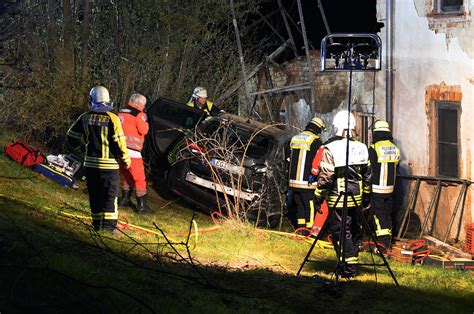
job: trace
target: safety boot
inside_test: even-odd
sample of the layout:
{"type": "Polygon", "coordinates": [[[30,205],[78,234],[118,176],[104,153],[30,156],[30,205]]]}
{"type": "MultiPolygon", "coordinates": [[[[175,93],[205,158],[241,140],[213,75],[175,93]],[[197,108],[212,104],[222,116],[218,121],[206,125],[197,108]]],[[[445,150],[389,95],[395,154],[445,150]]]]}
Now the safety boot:
{"type": "Polygon", "coordinates": [[[118,206],[123,207],[131,207],[132,205],[131,198],[132,192],[132,190],[122,190],[122,195],[119,197],[118,202],[118,206]]]}
{"type": "Polygon", "coordinates": [[[140,214],[152,214],[154,213],[152,209],[148,207],[146,197],[146,195],[142,195],[144,196],[138,196],[136,197],[137,201],[137,213],[140,214]]]}

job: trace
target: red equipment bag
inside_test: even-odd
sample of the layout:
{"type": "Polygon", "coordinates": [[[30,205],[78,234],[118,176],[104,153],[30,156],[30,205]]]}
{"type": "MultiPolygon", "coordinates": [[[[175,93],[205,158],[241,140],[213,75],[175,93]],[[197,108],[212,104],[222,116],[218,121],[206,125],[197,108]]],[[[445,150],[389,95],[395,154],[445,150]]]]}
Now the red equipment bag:
{"type": "Polygon", "coordinates": [[[5,151],[5,155],[9,156],[12,159],[20,164],[25,167],[30,167],[41,163],[44,161],[44,157],[42,156],[41,151],[30,146],[20,141],[17,141],[10,144],[6,144],[5,151]]]}

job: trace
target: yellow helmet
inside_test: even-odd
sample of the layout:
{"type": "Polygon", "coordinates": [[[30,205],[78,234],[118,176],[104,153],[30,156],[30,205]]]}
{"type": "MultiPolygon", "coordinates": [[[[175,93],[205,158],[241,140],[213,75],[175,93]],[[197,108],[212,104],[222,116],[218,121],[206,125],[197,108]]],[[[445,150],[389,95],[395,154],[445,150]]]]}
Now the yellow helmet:
{"type": "Polygon", "coordinates": [[[391,132],[390,131],[390,130],[388,122],[384,120],[377,120],[374,124],[374,132],[381,131],[391,132]]]}
{"type": "Polygon", "coordinates": [[[314,125],[320,128],[321,130],[326,131],[327,131],[327,126],[324,120],[319,117],[315,116],[316,117],[313,117],[309,123],[314,125]]]}

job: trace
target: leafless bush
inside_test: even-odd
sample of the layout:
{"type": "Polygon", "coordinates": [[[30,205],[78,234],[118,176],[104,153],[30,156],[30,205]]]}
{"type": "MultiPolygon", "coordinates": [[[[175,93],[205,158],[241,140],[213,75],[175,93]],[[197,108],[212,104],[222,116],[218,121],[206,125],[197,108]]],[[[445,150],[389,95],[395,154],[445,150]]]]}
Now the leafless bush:
{"type": "Polygon", "coordinates": [[[223,119],[203,129],[197,128],[186,136],[184,144],[178,152],[173,163],[175,165],[191,160],[197,161],[209,170],[209,178],[213,183],[213,190],[218,203],[219,213],[227,215],[229,219],[239,223],[249,221],[257,225],[270,226],[281,225],[284,209],[287,175],[284,156],[275,157],[280,159],[276,166],[271,167],[265,159],[265,164],[257,165],[249,165],[256,150],[269,148],[258,146],[270,143],[262,143],[266,138],[265,131],[277,125],[269,125],[252,130],[238,127],[230,120],[223,119]],[[275,218],[275,208],[278,208],[278,222],[270,221],[275,218]],[[260,166],[260,170],[252,169],[260,166]]]}

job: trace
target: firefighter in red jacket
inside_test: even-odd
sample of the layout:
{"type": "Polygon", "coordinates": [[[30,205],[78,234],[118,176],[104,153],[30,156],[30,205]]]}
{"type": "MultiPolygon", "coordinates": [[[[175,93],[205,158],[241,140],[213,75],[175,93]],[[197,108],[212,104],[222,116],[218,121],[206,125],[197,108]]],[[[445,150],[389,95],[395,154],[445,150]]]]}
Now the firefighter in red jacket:
{"type": "Polygon", "coordinates": [[[109,91],[104,86],[97,86],[91,89],[89,96],[90,100],[89,105],[90,111],[83,113],[67,131],[67,140],[69,145],[76,149],[85,143],[86,149],[86,155],[84,159],[84,168],[86,172],[87,186],[91,210],[93,228],[98,231],[102,230],[115,231],[118,217],[117,200],[119,189],[119,163],[123,163],[124,167],[129,167],[131,162],[129,157],[121,124],[119,118],[114,113],[110,112],[113,108],[113,104],[110,100],[109,91]]]}
{"type": "Polygon", "coordinates": [[[389,248],[391,243],[392,229],[392,196],[394,189],[396,178],[397,165],[400,159],[400,150],[392,141],[392,136],[390,131],[388,121],[379,120],[374,123],[373,143],[369,148],[369,156],[372,168],[372,210],[373,218],[372,222],[377,238],[378,242],[383,244],[385,251],[389,248]]]}
{"type": "Polygon", "coordinates": [[[146,115],[143,111],[147,100],[142,94],[133,94],[128,103],[127,107],[121,110],[118,115],[121,121],[125,136],[128,152],[131,158],[131,165],[129,169],[121,168],[121,173],[123,177],[122,190],[122,194],[119,200],[119,206],[128,207],[132,206],[131,199],[133,188],[135,191],[137,206],[137,213],[154,213],[147,205],[146,198],[147,191],[146,184],[146,180],[143,161],[141,153],[144,144],[144,140],[149,128],[146,115]]]}

